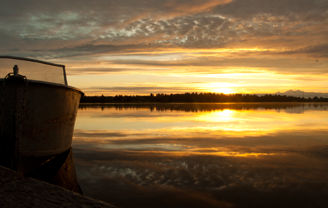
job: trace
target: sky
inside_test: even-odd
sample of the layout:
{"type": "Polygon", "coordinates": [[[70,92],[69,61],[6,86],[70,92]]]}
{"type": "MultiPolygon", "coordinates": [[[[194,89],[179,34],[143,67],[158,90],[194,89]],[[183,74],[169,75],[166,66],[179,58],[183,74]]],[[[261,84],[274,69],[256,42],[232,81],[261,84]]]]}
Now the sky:
{"type": "Polygon", "coordinates": [[[78,0],[58,0],[54,1],[40,0],[14,0],[10,1],[0,0],[0,55],[23,56],[66,65],[69,85],[79,88],[87,95],[144,95],[161,93],[209,92],[222,93],[273,93],[291,90],[300,90],[308,92],[328,92],[327,82],[328,76],[328,0],[322,0],[151,0],[140,1],[126,0],[78,0]]]}

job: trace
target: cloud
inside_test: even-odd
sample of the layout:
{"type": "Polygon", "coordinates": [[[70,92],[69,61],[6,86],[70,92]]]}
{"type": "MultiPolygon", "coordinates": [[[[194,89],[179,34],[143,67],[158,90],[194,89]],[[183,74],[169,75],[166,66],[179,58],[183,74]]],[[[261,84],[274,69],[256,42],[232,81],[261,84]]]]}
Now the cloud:
{"type": "Polygon", "coordinates": [[[262,15],[266,15],[273,18],[277,17],[283,19],[287,19],[290,21],[322,21],[327,20],[328,16],[326,12],[328,8],[327,2],[322,0],[302,0],[304,1],[292,0],[287,1],[281,0],[277,0],[273,1],[269,0],[260,0],[262,1],[254,0],[247,1],[239,0],[235,0],[230,3],[225,5],[218,6],[213,12],[238,18],[243,19],[252,19],[262,15]]]}
{"type": "MultiPolygon", "coordinates": [[[[203,57],[200,52],[196,57],[191,54],[178,60],[167,60],[164,56],[158,55],[159,60],[155,60],[146,56],[140,59],[126,57],[123,59],[119,58],[108,61],[103,61],[102,65],[94,64],[95,66],[81,67],[77,64],[74,68],[67,67],[69,75],[100,74],[116,73],[151,74],[173,75],[177,74],[182,75],[196,75],[219,74],[241,73],[244,74],[269,73],[297,75],[324,75],[328,73],[327,68],[328,62],[322,58],[320,62],[313,59],[305,59],[300,60],[299,56],[305,53],[312,54],[313,57],[323,57],[325,52],[316,52],[321,49],[315,50],[311,48],[305,48],[299,50],[279,52],[247,52],[246,58],[242,53],[221,54],[226,57],[217,57],[212,53],[205,53],[203,57]],[[292,55],[295,57],[286,57],[286,55],[292,55]]],[[[321,80],[318,76],[316,80],[321,80]]],[[[268,79],[270,75],[266,75],[268,79]]],[[[303,77],[307,79],[310,77],[303,77]]]]}
{"type": "MultiPolygon", "coordinates": [[[[18,54],[12,51],[15,47],[7,41],[2,49],[4,53],[49,58],[56,58],[84,56],[106,53],[114,53],[130,50],[139,50],[146,51],[161,48],[226,48],[253,44],[253,47],[260,47],[271,43],[271,47],[275,47],[276,43],[272,44],[272,37],[280,46],[282,42],[288,45],[291,39],[286,37],[303,40],[310,36],[309,30],[304,31],[300,29],[316,25],[317,34],[313,33],[314,40],[318,43],[323,41],[326,37],[318,37],[325,32],[318,29],[324,26],[323,20],[312,19],[315,23],[302,24],[285,18],[284,14],[293,14],[301,16],[305,13],[311,12],[311,14],[325,16],[326,3],[310,1],[304,1],[297,6],[293,6],[295,2],[273,1],[230,1],[226,0],[218,1],[187,1],[181,0],[165,2],[159,1],[150,1],[143,3],[129,1],[96,1],[91,4],[81,2],[77,5],[71,1],[59,2],[55,4],[36,1],[32,3],[20,2],[21,6],[17,8],[16,3],[5,3],[6,10],[0,11],[4,18],[1,28],[7,33],[19,40],[21,50],[18,54]],[[251,21],[244,19],[247,17],[259,18],[251,21]],[[13,15],[16,11],[20,15],[13,15]],[[263,14],[269,15],[264,18],[263,14]],[[24,9],[18,12],[20,8],[24,9]]],[[[308,44],[301,42],[304,47],[312,47],[308,44]]],[[[295,49],[295,45],[289,45],[290,49],[295,49]]]]}
{"type": "MultiPolygon", "coordinates": [[[[121,36],[130,36],[127,32],[126,25],[132,25],[138,22],[142,22],[144,18],[149,19],[168,19],[183,15],[201,12],[220,4],[229,2],[231,0],[219,0],[221,1],[206,0],[201,2],[197,1],[174,0],[166,2],[155,0],[144,2],[137,2],[129,0],[119,1],[95,1],[91,4],[87,1],[81,1],[77,4],[72,1],[59,1],[55,3],[36,0],[27,2],[23,1],[7,2],[2,3],[4,9],[0,10],[0,15],[3,17],[1,27],[15,36],[19,37],[26,42],[32,42],[39,46],[40,41],[50,41],[57,42],[60,40],[64,43],[71,41],[70,45],[75,45],[82,40],[91,43],[108,35],[115,36],[112,40],[114,41],[121,36]]],[[[146,27],[140,27],[141,32],[143,32],[146,27]]],[[[48,48],[55,45],[51,44],[47,44],[48,48]]]]}
{"type": "MultiPolygon", "coordinates": [[[[112,1],[99,0],[91,2],[83,0],[78,2],[72,0],[66,1],[47,2],[39,0],[30,1],[1,1],[0,17],[0,54],[5,55],[11,55],[28,57],[66,64],[70,75],[137,74],[193,75],[234,74],[239,73],[251,77],[263,73],[271,77],[297,74],[304,77],[310,75],[319,77],[327,74],[327,30],[328,15],[326,11],[328,6],[326,1],[320,0],[285,1],[281,0],[274,1],[268,0],[259,1],[225,0],[216,1],[212,0],[198,1],[175,0],[167,1],[154,0],[137,2],[132,0],[112,1]],[[101,60],[104,64],[97,64],[101,60]]],[[[323,90],[325,85],[316,86],[316,88],[323,90]]],[[[249,88],[242,91],[255,91],[249,88]]],[[[277,79],[272,80],[275,84],[277,79]]]]}
{"type": "Polygon", "coordinates": [[[302,48],[295,50],[283,52],[283,54],[296,54],[300,55],[301,54],[305,54],[311,57],[316,58],[320,58],[327,59],[328,57],[328,44],[322,44],[318,45],[310,46],[302,48]]]}

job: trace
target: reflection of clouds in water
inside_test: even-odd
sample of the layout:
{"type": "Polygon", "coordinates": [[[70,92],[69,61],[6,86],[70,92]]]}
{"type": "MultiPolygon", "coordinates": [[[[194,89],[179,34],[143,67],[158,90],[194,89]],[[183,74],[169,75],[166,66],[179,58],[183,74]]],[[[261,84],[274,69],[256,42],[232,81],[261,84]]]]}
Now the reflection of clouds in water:
{"type": "Polygon", "coordinates": [[[177,151],[207,153],[225,152],[246,153],[276,153],[277,150],[284,151],[307,151],[310,146],[328,146],[328,130],[320,129],[315,130],[303,130],[285,131],[283,130],[272,133],[266,133],[265,135],[251,134],[244,132],[236,135],[232,132],[209,131],[181,132],[177,134],[173,134],[169,131],[164,132],[156,131],[130,131],[126,132],[120,131],[96,131],[76,130],[74,134],[73,145],[80,148],[96,148],[108,150],[112,149],[148,151],[177,151]]]}
{"type": "Polygon", "coordinates": [[[233,105],[235,109],[223,107],[229,105],[215,105],[217,110],[209,105],[192,105],[188,104],[156,105],[120,105],[112,104],[102,110],[97,107],[86,108],[79,112],[73,140],[74,155],[79,181],[85,194],[123,207],[227,207],[231,205],[238,207],[326,207],[328,188],[328,137],[326,104],[255,104],[254,108],[250,105],[233,105]],[[280,113],[275,112],[280,109],[280,113]]]}
{"type": "MultiPolygon", "coordinates": [[[[78,177],[85,194],[103,200],[107,200],[119,206],[127,205],[132,202],[137,204],[152,203],[154,207],[166,200],[174,193],[183,193],[191,199],[205,204],[210,201],[218,206],[222,201],[226,201],[237,206],[241,206],[244,199],[251,206],[258,207],[266,207],[264,202],[256,202],[257,197],[263,197],[278,206],[280,202],[272,200],[283,192],[291,198],[281,197],[285,198],[286,202],[306,206],[311,204],[304,204],[310,198],[313,203],[328,202],[326,198],[321,198],[328,190],[327,161],[305,155],[297,154],[240,158],[222,157],[207,155],[183,155],[127,152],[123,151],[110,151],[112,152],[90,150],[74,149],[74,156],[77,168],[78,177]],[[131,202],[121,201],[118,195],[132,196],[131,202]],[[296,200],[301,192],[308,198],[296,200]],[[247,190],[255,194],[248,199],[243,198],[248,195],[247,190]],[[142,202],[146,198],[151,201],[142,202]],[[160,193],[160,199],[155,196],[160,193]],[[199,197],[192,198],[192,194],[199,197]],[[112,193],[110,197],[107,192],[112,193]]],[[[183,199],[177,199],[176,205],[184,204],[183,199]]],[[[324,152],[325,148],[319,151],[324,152]]]]}

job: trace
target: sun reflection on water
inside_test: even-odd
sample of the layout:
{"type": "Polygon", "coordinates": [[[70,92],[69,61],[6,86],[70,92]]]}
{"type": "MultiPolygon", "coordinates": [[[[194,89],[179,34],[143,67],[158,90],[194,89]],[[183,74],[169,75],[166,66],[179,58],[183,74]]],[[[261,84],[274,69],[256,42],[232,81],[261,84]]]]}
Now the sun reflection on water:
{"type": "MultiPolygon", "coordinates": [[[[192,151],[192,149],[205,149],[212,144],[214,148],[230,145],[245,145],[249,146],[260,145],[277,145],[288,146],[296,144],[300,146],[306,145],[311,142],[317,144],[326,144],[325,136],[327,131],[328,122],[327,111],[314,110],[318,107],[304,111],[303,105],[297,108],[289,107],[281,109],[277,108],[269,109],[264,108],[251,109],[246,103],[242,109],[235,109],[228,105],[223,105],[223,109],[218,109],[202,111],[190,111],[189,109],[177,111],[173,109],[179,109],[179,104],[172,104],[170,110],[162,110],[164,106],[159,106],[144,108],[125,108],[123,104],[120,108],[97,108],[79,112],[76,124],[76,129],[74,135],[74,143],[78,144],[94,143],[91,145],[104,144],[107,149],[116,148],[114,149],[134,148],[146,150],[150,148],[154,148],[158,150],[165,148],[166,151],[192,151]],[[305,136],[307,131],[317,134],[316,139],[311,141],[305,136]],[[284,139],[280,139],[279,135],[283,135],[284,139]],[[158,145],[159,143],[168,145],[158,145]],[[173,147],[172,144],[179,145],[173,147]]],[[[195,104],[195,106],[202,107],[202,104],[195,104]]],[[[215,152],[226,152],[221,150],[215,152]]],[[[327,106],[322,106],[323,109],[327,106]]]]}

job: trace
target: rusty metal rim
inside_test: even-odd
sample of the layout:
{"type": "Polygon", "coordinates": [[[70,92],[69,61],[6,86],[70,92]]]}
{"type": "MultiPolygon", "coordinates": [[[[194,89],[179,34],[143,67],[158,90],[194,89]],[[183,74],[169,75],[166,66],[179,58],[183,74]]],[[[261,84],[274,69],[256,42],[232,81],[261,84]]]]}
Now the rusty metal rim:
{"type": "MultiPolygon", "coordinates": [[[[43,84],[50,85],[58,87],[68,88],[79,92],[83,95],[85,94],[79,89],[71,86],[70,86],[62,84],[57,83],[53,83],[44,81],[34,80],[28,79],[27,81],[28,83],[32,83],[43,84]]],[[[0,81],[4,81],[4,78],[0,78],[0,81]]]]}
{"type": "Polygon", "coordinates": [[[7,58],[12,59],[23,60],[27,61],[36,62],[49,65],[61,67],[65,67],[65,65],[57,64],[43,61],[35,59],[21,57],[11,56],[0,56],[0,58],[7,58]]]}

